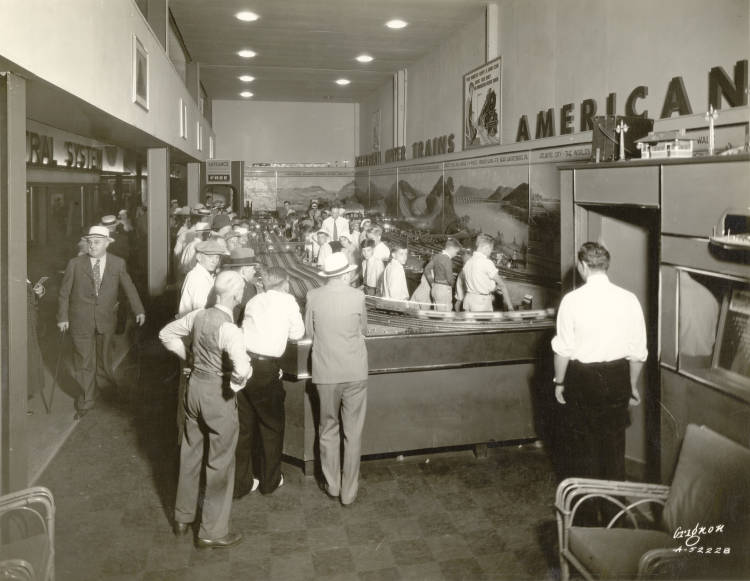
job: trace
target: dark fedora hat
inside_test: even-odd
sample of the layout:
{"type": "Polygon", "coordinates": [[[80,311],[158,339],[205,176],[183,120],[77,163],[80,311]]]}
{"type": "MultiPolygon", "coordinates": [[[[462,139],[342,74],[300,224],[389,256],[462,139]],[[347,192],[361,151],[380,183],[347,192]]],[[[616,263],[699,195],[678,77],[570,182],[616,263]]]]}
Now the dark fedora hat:
{"type": "Polygon", "coordinates": [[[260,265],[261,263],[257,258],[253,250],[249,248],[240,247],[231,250],[229,258],[225,261],[224,266],[230,268],[235,267],[260,265]]]}

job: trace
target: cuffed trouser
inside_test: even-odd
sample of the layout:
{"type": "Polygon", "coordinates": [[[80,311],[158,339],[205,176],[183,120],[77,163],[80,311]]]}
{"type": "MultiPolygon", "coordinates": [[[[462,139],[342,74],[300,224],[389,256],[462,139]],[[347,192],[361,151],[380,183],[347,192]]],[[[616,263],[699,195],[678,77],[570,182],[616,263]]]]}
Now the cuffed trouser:
{"type": "Polygon", "coordinates": [[[431,288],[430,293],[431,298],[435,306],[435,310],[441,312],[447,312],[452,311],[452,287],[448,285],[440,283],[434,283],[431,288]]]}
{"type": "Polygon", "coordinates": [[[245,494],[251,486],[253,476],[253,452],[260,452],[258,460],[259,475],[255,475],[260,481],[259,489],[262,494],[274,492],[280,483],[285,423],[285,412],[284,403],[286,394],[279,376],[279,366],[277,358],[268,360],[252,358],[253,373],[245,388],[238,393],[239,435],[236,452],[236,469],[234,485],[235,495],[245,494]]]}
{"type": "Polygon", "coordinates": [[[212,377],[194,370],[189,381],[185,400],[186,410],[185,431],[181,446],[179,477],[175,508],[175,522],[190,523],[196,519],[204,446],[208,444],[208,455],[206,465],[205,490],[198,538],[215,539],[228,535],[235,467],[235,451],[238,435],[237,401],[234,395],[224,396],[220,376],[212,377]]]}
{"type": "Polygon", "coordinates": [[[321,465],[328,493],[333,496],[340,496],[342,504],[351,504],[357,497],[361,449],[361,435],[365,420],[367,399],[367,381],[331,384],[320,384],[316,385],[320,403],[320,417],[319,434],[321,465]],[[341,469],[339,411],[343,427],[344,449],[343,473],[341,469]]]}
{"type": "Polygon", "coordinates": [[[76,409],[81,410],[88,410],[94,406],[97,384],[101,387],[110,384],[114,384],[111,367],[112,343],[112,334],[88,333],[77,333],[71,329],[71,337],[73,348],[73,362],[74,376],[80,387],[82,394],[76,399],[76,409]]]}
{"type": "Polygon", "coordinates": [[[469,312],[480,312],[493,311],[493,303],[491,295],[482,295],[471,292],[467,292],[463,301],[463,310],[469,312]]]}

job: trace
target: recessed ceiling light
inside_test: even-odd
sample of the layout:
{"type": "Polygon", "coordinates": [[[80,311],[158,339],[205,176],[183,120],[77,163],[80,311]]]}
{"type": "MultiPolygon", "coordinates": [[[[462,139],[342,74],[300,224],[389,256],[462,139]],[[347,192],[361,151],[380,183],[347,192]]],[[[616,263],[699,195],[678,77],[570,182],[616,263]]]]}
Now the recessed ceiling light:
{"type": "Polygon", "coordinates": [[[408,23],[402,20],[398,19],[394,19],[387,22],[386,21],[386,26],[392,29],[401,29],[407,26],[409,24],[408,23]]]}
{"type": "Polygon", "coordinates": [[[347,79],[343,78],[342,78],[335,80],[336,84],[343,86],[350,84],[351,81],[347,79]]]}
{"type": "Polygon", "coordinates": [[[373,61],[375,59],[371,56],[366,54],[363,54],[356,57],[356,60],[361,63],[368,63],[373,61]]]}
{"type": "Polygon", "coordinates": [[[259,17],[256,13],[250,11],[241,11],[234,15],[239,20],[247,22],[257,21],[259,17]]]}
{"type": "Polygon", "coordinates": [[[253,93],[248,91],[244,91],[240,93],[240,96],[244,98],[249,98],[253,96],[253,93]]]}
{"type": "Polygon", "coordinates": [[[242,75],[238,77],[240,81],[248,83],[254,81],[255,78],[253,76],[249,75],[242,75]]]}
{"type": "Polygon", "coordinates": [[[238,51],[238,55],[243,58],[252,58],[256,56],[256,52],[252,50],[248,49],[245,49],[238,51]]]}

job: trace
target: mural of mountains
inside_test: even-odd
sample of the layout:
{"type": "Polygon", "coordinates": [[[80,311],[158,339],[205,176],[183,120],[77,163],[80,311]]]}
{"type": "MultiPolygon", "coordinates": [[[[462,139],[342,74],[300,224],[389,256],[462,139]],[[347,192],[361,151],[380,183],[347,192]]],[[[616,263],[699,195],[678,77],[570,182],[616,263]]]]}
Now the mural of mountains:
{"type": "Polygon", "coordinates": [[[454,198],[467,198],[486,199],[493,193],[491,189],[485,188],[475,188],[470,186],[462,185],[454,192],[454,198]]]}
{"type": "Polygon", "coordinates": [[[489,200],[498,201],[528,210],[529,204],[529,188],[528,183],[523,182],[514,188],[499,186],[489,198],[489,200]]]}

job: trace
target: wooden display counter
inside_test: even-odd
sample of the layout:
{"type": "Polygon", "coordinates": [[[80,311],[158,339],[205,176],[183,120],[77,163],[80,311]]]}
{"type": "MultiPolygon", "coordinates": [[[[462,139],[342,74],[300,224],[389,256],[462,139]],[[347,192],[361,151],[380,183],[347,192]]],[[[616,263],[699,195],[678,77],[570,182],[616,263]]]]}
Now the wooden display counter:
{"type": "MultiPolygon", "coordinates": [[[[366,455],[474,444],[476,454],[482,454],[488,442],[531,439],[536,437],[534,414],[534,379],[539,373],[540,362],[550,365],[551,353],[540,358],[540,353],[546,353],[554,330],[553,320],[548,319],[540,321],[514,322],[503,330],[375,336],[366,338],[370,371],[366,420],[362,440],[362,454],[366,455]]],[[[310,379],[309,363],[311,344],[308,339],[290,343],[282,361],[286,394],[286,427],[284,454],[305,463],[305,473],[311,475],[318,452],[316,435],[318,415],[317,393],[310,379]]]]}

